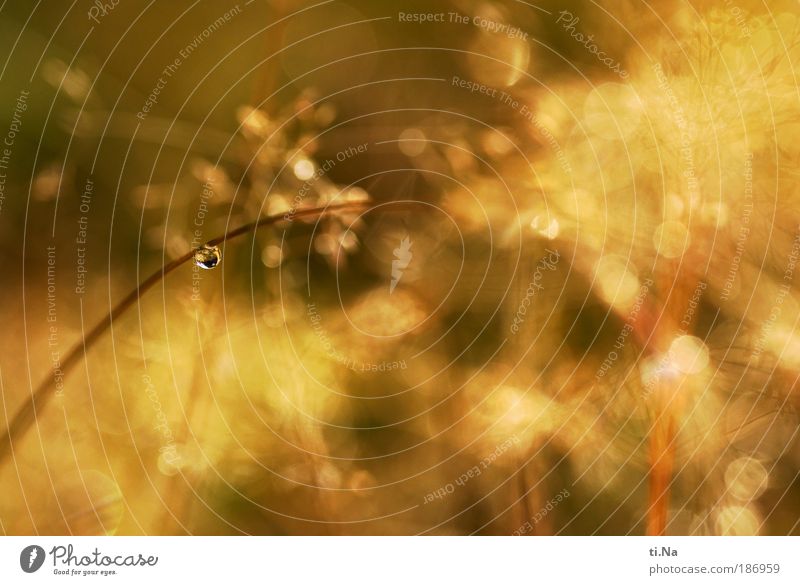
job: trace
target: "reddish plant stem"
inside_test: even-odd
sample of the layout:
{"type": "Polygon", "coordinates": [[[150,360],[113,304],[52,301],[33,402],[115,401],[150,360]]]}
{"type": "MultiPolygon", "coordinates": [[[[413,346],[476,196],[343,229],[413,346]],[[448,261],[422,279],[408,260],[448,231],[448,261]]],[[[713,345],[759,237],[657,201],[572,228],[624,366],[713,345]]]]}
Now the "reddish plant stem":
{"type": "MultiPolygon", "coordinates": [[[[682,380],[669,377],[659,382],[651,398],[654,404],[652,424],[648,441],[649,476],[646,533],[654,536],[666,534],[669,519],[670,487],[673,480],[677,423],[683,410],[684,399],[679,393],[682,380]]],[[[666,352],[680,330],[677,324],[681,323],[690,297],[698,281],[689,262],[681,268],[669,263],[665,265],[662,272],[656,278],[662,291],[670,291],[665,304],[657,314],[657,318],[647,326],[652,335],[653,344],[659,353],[666,352]]]]}
{"type": "MultiPolygon", "coordinates": [[[[649,459],[650,463],[647,526],[647,534],[653,536],[666,534],[670,496],[670,486],[672,479],[674,464],[675,417],[671,405],[663,404],[663,408],[659,409],[649,435],[649,459]]],[[[658,400],[670,395],[666,391],[658,400]]]]}

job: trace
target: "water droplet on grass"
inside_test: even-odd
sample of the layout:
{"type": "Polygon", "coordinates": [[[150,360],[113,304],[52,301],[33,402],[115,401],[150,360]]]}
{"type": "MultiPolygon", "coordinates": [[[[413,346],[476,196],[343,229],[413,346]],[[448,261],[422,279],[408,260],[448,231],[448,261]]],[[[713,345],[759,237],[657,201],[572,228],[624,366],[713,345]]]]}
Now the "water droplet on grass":
{"type": "Polygon", "coordinates": [[[196,250],[194,254],[194,262],[198,267],[209,270],[218,266],[223,258],[219,247],[205,244],[196,250]]]}

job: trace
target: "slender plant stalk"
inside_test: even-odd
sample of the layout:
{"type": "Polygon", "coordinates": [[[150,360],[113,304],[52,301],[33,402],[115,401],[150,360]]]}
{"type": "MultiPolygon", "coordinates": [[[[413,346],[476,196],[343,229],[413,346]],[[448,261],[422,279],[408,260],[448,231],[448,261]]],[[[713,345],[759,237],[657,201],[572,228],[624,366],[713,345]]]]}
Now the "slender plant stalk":
{"type": "Polygon", "coordinates": [[[253,91],[251,101],[254,107],[264,107],[264,96],[269,96],[273,88],[276,79],[280,78],[279,72],[280,64],[279,53],[281,48],[286,27],[286,20],[289,15],[288,0],[272,0],[270,7],[274,13],[274,20],[264,37],[264,59],[261,66],[259,75],[253,85],[253,91]]]}
{"type": "MultiPolygon", "coordinates": [[[[657,391],[652,398],[655,404],[653,421],[649,437],[649,489],[646,531],[648,535],[658,536],[665,535],[669,521],[670,487],[672,483],[675,463],[676,435],[684,401],[680,393],[680,382],[673,379],[667,379],[660,383],[657,391]]],[[[661,277],[661,286],[663,290],[672,290],[666,306],[662,308],[662,317],[654,327],[658,343],[665,347],[673,339],[678,330],[676,324],[681,322],[684,318],[683,314],[693,291],[697,287],[698,280],[689,267],[681,269],[667,269],[661,277]]]]}
{"type": "MultiPolygon", "coordinates": [[[[172,272],[193,259],[196,250],[192,250],[167,263],[143,281],[127,295],[98,323],[89,332],[72,347],[61,362],[61,367],[64,377],[82,360],[87,353],[110,327],[114,320],[122,316],[146,292],[172,272]]],[[[55,386],[52,376],[48,376],[38,386],[27,401],[18,410],[0,439],[0,465],[11,455],[13,442],[22,438],[34,423],[54,393],[55,386]]],[[[276,224],[284,219],[284,214],[267,216],[228,232],[207,242],[206,245],[215,246],[256,230],[262,227],[276,224]]],[[[370,205],[365,200],[294,211],[292,217],[298,219],[325,215],[336,212],[362,209],[370,205]]],[[[396,208],[396,204],[389,208],[396,208]]]]}
{"type": "Polygon", "coordinates": [[[653,536],[665,535],[667,526],[670,497],[670,488],[674,466],[675,447],[674,443],[675,435],[675,418],[669,405],[662,405],[653,424],[649,439],[649,458],[650,462],[649,485],[649,508],[647,518],[647,534],[653,536]]]}

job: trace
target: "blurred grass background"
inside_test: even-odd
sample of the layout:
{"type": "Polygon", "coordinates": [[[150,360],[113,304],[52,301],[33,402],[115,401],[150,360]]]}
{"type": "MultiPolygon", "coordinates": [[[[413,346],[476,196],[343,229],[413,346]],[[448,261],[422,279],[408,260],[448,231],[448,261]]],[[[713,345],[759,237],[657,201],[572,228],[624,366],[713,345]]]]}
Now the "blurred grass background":
{"type": "Polygon", "coordinates": [[[0,525],[6,534],[514,534],[642,534],[654,512],[653,473],[670,458],[668,532],[678,534],[783,534],[799,532],[796,288],[780,293],[797,229],[797,2],[574,2],[358,1],[314,3],[288,1],[147,3],[122,0],[95,23],[86,16],[93,4],[17,3],[0,8],[1,55],[0,136],[5,135],[22,90],[30,92],[10,156],[0,220],[3,271],[0,379],[6,421],[67,350],[125,294],[161,265],[204,241],[264,215],[289,211],[311,172],[334,160],[301,206],[369,195],[377,210],[281,224],[225,245],[221,269],[201,273],[199,300],[191,299],[198,272],[186,265],[146,296],[92,350],[0,469],[0,525]],[[468,24],[398,22],[398,13],[452,12],[518,27],[528,39],[513,38],[468,24]],[[687,184],[672,102],[652,70],[658,61],[687,118],[699,190],[687,184]],[[580,18],[578,28],[631,73],[621,81],[556,20],[563,10],[580,18]],[[510,331],[538,264],[554,249],[561,255],[529,303],[519,334],[510,331]],[[503,101],[453,86],[453,75],[505,91],[536,115],[536,125],[503,101]],[[408,235],[413,256],[397,289],[388,294],[394,251],[408,235]],[[76,295],[79,221],[87,218],[86,292],[76,295]],[[595,376],[627,322],[634,330],[607,376],[595,376]],[[709,286],[686,330],[678,327],[700,282],[709,286]],[[689,335],[701,368],[676,355],[674,340],[689,335]],[[655,282],[635,323],[629,312],[643,281],[655,282]],[[668,446],[654,464],[654,434],[668,418],[668,446]],[[48,299],[48,246],[55,246],[55,299],[48,299]],[[673,356],[674,377],[651,373],[663,355],[673,356]],[[731,301],[723,297],[733,258],[740,266],[731,301]],[[150,112],[138,117],[160,77],[167,80],[150,112]],[[753,213],[747,215],[747,160],[752,160],[753,213]],[[750,230],[743,255],[735,247],[745,222],[750,230]],[[642,391],[653,374],[659,380],[655,399],[642,391]],[[93,184],[88,211],[80,207],[88,179],[93,184]],[[399,199],[420,202],[412,208],[392,208],[399,199]],[[163,68],[180,58],[180,66],[167,78],[163,68]],[[391,371],[359,371],[397,362],[391,371]],[[203,35],[226,12],[230,20],[203,35]],[[336,158],[366,143],[364,152],[336,158]]]}

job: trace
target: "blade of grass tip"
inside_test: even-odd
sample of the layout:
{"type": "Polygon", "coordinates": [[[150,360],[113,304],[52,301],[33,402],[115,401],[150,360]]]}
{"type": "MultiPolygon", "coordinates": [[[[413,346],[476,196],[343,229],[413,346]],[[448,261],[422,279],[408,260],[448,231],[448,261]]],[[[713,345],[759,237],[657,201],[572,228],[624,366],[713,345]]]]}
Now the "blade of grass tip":
{"type": "MultiPolygon", "coordinates": [[[[61,362],[61,370],[65,378],[110,327],[114,320],[121,316],[145,293],[172,272],[193,259],[196,250],[192,250],[165,264],[143,281],[127,295],[98,323],[81,339],[72,347],[61,362]]],[[[55,387],[53,377],[49,376],[40,383],[30,397],[18,410],[0,438],[0,465],[10,455],[14,441],[20,439],[30,428],[53,395],[55,387]]],[[[241,226],[209,241],[205,245],[218,245],[265,226],[276,224],[286,219],[284,214],[266,216],[256,221],[241,226]]],[[[337,212],[361,209],[369,206],[370,201],[358,201],[293,211],[292,219],[321,216],[337,212]]]]}

